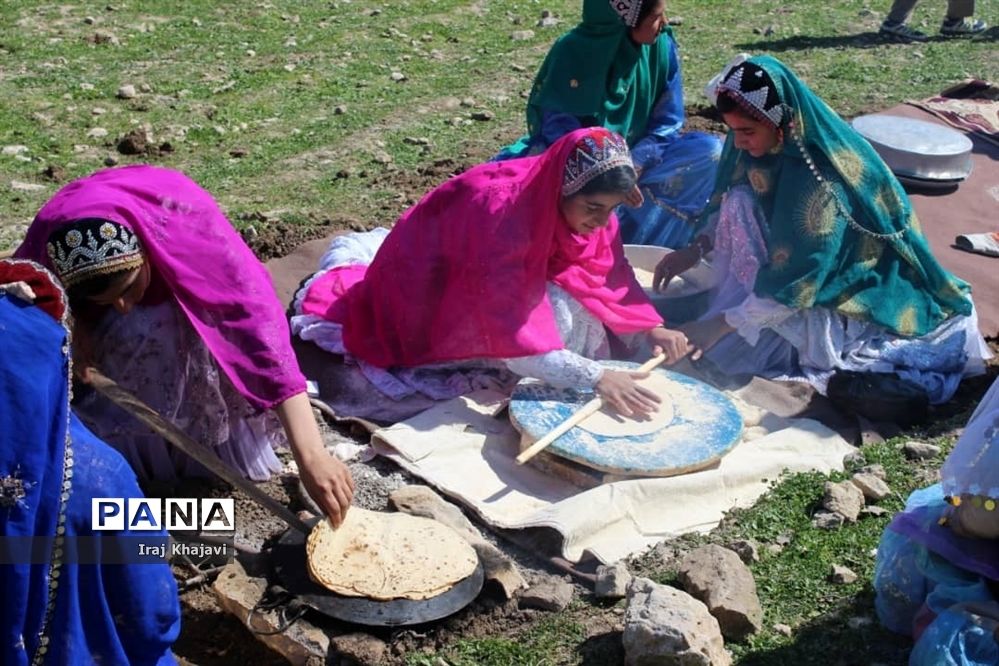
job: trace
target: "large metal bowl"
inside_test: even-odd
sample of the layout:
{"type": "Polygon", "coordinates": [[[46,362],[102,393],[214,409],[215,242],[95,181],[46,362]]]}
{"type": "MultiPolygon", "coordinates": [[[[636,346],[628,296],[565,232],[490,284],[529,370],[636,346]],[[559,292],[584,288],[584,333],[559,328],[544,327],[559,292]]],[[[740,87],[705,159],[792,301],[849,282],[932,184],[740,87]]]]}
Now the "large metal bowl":
{"type": "Polygon", "coordinates": [[[872,146],[897,176],[924,181],[948,181],[952,183],[966,179],[972,169],[972,141],[959,131],[934,123],[898,116],[882,114],[868,114],[853,119],[852,125],[872,146]]]}
{"type": "Polygon", "coordinates": [[[639,245],[624,245],[624,255],[636,273],[636,277],[657,310],[670,323],[680,323],[695,319],[707,309],[711,289],[716,285],[717,279],[709,264],[703,260],[684,274],[673,278],[662,293],[656,293],[652,288],[652,278],[656,267],[661,259],[674,250],[657,246],[639,245]]]}

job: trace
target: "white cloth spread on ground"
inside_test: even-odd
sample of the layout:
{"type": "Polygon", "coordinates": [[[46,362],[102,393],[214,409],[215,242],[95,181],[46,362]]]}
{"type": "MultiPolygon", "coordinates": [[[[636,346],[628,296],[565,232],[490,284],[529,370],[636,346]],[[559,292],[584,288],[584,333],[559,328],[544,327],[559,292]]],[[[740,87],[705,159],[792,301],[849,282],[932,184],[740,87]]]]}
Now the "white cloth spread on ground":
{"type": "Polygon", "coordinates": [[[689,532],[705,532],[715,527],[728,509],[751,506],[783,471],[841,470],[843,457],[854,449],[835,432],[810,419],[782,419],[769,413],[763,417],[761,426],[747,429],[748,436],[713,469],[670,478],[650,478],[611,482],[586,491],[529,465],[519,466],[513,461],[519,450],[519,435],[503,411],[507,397],[494,391],[481,391],[437,405],[406,421],[375,431],[372,442],[377,450],[445,494],[464,503],[489,524],[498,528],[552,527],[563,536],[562,556],[578,562],[587,552],[606,564],[641,551],[662,540],[689,532]]]}

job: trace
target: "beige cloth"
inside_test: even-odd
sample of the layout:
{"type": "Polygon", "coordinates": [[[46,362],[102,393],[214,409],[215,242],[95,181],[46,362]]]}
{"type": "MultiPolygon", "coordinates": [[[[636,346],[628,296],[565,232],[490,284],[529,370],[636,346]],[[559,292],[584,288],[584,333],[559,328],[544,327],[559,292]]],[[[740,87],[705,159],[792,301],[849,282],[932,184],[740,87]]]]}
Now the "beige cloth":
{"type": "Polygon", "coordinates": [[[549,526],[563,535],[562,556],[576,563],[588,553],[607,564],[646,549],[661,540],[689,532],[705,532],[715,527],[728,509],[751,506],[781,472],[842,470],[843,456],[855,450],[834,431],[811,419],[783,419],[771,414],[763,416],[762,425],[747,429],[755,438],[746,438],[713,469],[675,477],[618,481],[585,491],[528,465],[516,466],[519,437],[505,413],[497,417],[506,405],[506,396],[492,391],[481,391],[438,405],[406,421],[374,432],[374,448],[445,494],[464,503],[493,527],[512,529],[549,526]]]}

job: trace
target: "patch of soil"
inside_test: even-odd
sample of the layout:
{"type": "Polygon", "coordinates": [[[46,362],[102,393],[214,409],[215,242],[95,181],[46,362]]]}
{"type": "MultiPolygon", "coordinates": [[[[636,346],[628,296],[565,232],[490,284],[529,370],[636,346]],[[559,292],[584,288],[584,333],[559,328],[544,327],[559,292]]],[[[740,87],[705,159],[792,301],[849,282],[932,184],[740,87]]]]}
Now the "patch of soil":
{"type": "Polygon", "coordinates": [[[367,227],[355,218],[343,217],[291,222],[273,218],[262,212],[235,214],[234,219],[240,222],[240,232],[243,239],[259,259],[263,262],[289,254],[297,247],[306,242],[331,235],[336,231],[345,230],[364,231],[367,227]]]}
{"type": "Polygon", "coordinates": [[[697,106],[689,106],[685,109],[686,119],[684,126],[685,131],[698,131],[717,134],[724,136],[727,132],[727,128],[716,108],[712,105],[699,105],[697,106]]]}

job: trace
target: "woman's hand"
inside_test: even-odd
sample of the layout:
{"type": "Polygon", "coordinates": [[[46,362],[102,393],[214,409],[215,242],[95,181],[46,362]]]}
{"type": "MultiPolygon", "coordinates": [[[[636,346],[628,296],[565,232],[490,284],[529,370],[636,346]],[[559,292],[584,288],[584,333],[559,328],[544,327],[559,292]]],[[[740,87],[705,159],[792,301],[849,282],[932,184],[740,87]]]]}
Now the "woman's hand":
{"type": "Polygon", "coordinates": [[[662,258],[656,266],[652,285],[655,292],[660,293],[666,289],[673,278],[694,267],[700,259],[701,255],[697,245],[692,245],[669,253],[662,258]]]}
{"type": "Polygon", "coordinates": [[[666,354],[666,364],[673,364],[690,353],[692,360],[699,359],[702,351],[690,343],[685,333],[681,331],[662,327],[657,327],[648,332],[654,348],[653,351],[654,355],[666,354]]]}
{"type": "Polygon", "coordinates": [[[329,518],[335,528],[342,523],[353,499],[354,483],[350,473],[345,465],[326,451],[307,394],[302,392],[277,405],[275,409],[283,425],[299,470],[300,479],[310,496],[329,518]]]}
{"type": "Polygon", "coordinates": [[[624,203],[630,207],[637,208],[643,205],[644,201],[644,196],[641,191],[640,187],[636,184],[625,198],[624,203]]]}
{"type": "Polygon", "coordinates": [[[624,416],[644,416],[656,411],[661,400],[655,393],[638,385],[635,380],[648,377],[648,373],[640,373],[605,369],[595,388],[604,401],[624,416]]]}

